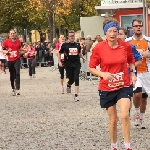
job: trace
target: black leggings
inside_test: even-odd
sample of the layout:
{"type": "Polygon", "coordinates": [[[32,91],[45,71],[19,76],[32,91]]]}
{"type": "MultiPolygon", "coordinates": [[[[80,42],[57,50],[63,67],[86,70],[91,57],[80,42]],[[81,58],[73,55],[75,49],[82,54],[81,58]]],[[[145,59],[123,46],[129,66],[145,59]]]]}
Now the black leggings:
{"type": "MultiPolygon", "coordinates": [[[[63,79],[64,79],[64,72],[65,68],[63,67],[61,67],[58,65],[59,70],[60,74],[60,78],[63,79]]],[[[67,73],[66,74],[66,78],[68,78],[67,73]]]]}
{"type": "Polygon", "coordinates": [[[79,77],[80,71],[80,67],[67,67],[66,69],[66,73],[69,79],[68,84],[69,85],[71,86],[75,81],[75,86],[79,86],[79,77]]]}
{"type": "Polygon", "coordinates": [[[28,59],[29,72],[29,76],[32,76],[32,74],[35,74],[35,70],[36,60],[34,59],[28,59]]]}
{"type": "Polygon", "coordinates": [[[14,82],[16,78],[16,91],[17,90],[21,89],[20,88],[20,58],[14,61],[8,61],[8,66],[10,74],[10,78],[11,84],[12,89],[15,89],[15,87],[14,82]]]}
{"type": "Polygon", "coordinates": [[[60,74],[60,78],[63,79],[64,79],[64,67],[61,67],[58,65],[59,70],[60,74]]]}

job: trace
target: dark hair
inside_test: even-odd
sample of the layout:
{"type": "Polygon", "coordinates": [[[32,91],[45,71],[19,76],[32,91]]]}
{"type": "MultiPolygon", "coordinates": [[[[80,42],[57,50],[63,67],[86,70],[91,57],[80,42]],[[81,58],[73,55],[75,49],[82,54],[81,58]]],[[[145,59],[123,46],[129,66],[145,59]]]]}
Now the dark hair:
{"type": "Polygon", "coordinates": [[[96,35],[95,40],[95,41],[98,40],[98,42],[104,41],[103,40],[100,35],[96,35]]]}
{"type": "Polygon", "coordinates": [[[134,20],[133,18],[132,24],[132,28],[134,23],[135,22],[142,23],[143,26],[143,23],[141,19],[137,18],[135,18],[134,20]]]}
{"type": "Polygon", "coordinates": [[[9,32],[14,31],[15,33],[17,32],[13,29],[10,29],[9,32]]]}
{"type": "Polygon", "coordinates": [[[113,22],[119,25],[119,23],[116,19],[112,17],[108,17],[108,19],[107,17],[103,23],[103,28],[104,30],[104,26],[110,22],[113,22]]]}
{"type": "Polygon", "coordinates": [[[65,37],[66,36],[62,33],[60,33],[59,36],[62,35],[65,37]]]}
{"type": "Polygon", "coordinates": [[[124,34],[127,35],[127,29],[126,29],[122,27],[121,26],[119,30],[123,30],[124,34]]]}
{"type": "Polygon", "coordinates": [[[81,37],[79,38],[80,42],[81,40],[85,40],[85,38],[81,37]]]}

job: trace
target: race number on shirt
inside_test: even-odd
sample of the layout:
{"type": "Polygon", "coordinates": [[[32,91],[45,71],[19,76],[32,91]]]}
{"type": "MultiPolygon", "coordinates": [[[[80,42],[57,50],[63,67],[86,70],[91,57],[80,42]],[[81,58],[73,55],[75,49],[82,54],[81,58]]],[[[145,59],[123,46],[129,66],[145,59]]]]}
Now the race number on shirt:
{"type": "Polygon", "coordinates": [[[10,53],[10,57],[12,58],[13,56],[14,58],[17,57],[17,51],[8,52],[10,53]]]}
{"type": "Polygon", "coordinates": [[[108,85],[109,87],[114,88],[120,87],[124,85],[124,73],[122,72],[118,72],[120,73],[112,74],[113,75],[113,79],[109,80],[108,85]]]}
{"type": "Polygon", "coordinates": [[[64,60],[64,54],[61,54],[61,60],[64,60]]]}
{"type": "Polygon", "coordinates": [[[78,49],[76,48],[69,48],[69,55],[77,55],[78,53],[78,49]]]}

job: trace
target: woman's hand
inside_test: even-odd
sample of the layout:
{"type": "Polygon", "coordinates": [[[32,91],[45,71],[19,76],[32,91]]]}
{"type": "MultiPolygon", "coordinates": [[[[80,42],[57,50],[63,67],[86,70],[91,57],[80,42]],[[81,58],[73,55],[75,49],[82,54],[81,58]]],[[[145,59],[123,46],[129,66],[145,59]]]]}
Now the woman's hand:
{"type": "Polygon", "coordinates": [[[133,85],[134,88],[137,80],[137,76],[136,78],[135,73],[130,73],[130,84],[133,85]]]}
{"type": "Polygon", "coordinates": [[[111,73],[107,72],[102,72],[102,78],[105,80],[109,80],[113,79],[113,75],[111,73]]]}
{"type": "Polygon", "coordinates": [[[62,67],[63,67],[62,62],[59,62],[59,66],[62,67]]]}
{"type": "Polygon", "coordinates": [[[86,59],[85,58],[82,59],[83,61],[84,64],[86,61],[86,59]]]}

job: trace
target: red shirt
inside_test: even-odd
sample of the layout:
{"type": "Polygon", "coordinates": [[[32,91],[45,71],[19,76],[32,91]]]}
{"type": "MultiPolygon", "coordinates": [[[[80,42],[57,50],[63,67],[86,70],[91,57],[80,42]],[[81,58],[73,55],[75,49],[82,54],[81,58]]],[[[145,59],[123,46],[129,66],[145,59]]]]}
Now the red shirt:
{"type": "Polygon", "coordinates": [[[104,80],[102,77],[99,84],[99,90],[112,91],[113,91],[117,90],[121,88],[130,86],[130,78],[128,70],[127,63],[129,64],[133,64],[135,63],[134,58],[132,54],[132,50],[131,45],[121,40],[118,40],[118,47],[114,49],[113,49],[108,45],[107,41],[104,41],[97,44],[94,49],[90,58],[89,68],[96,68],[96,66],[100,65],[101,71],[104,72],[109,72],[115,77],[111,80],[104,80]]]}
{"type": "Polygon", "coordinates": [[[55,47],[55,50],[59,51],[61,46],[61,44],[62,43],[58,42],[55,47]]]}
{"type": "Polygon", "coordinates": [[[19,57],[20,59],[20,55],[19,51],[21,47],[21,44],[19,39],[14,39],[14,43],[12,39],[6,39],[3,44],[4,48],[7,50],[12,49],[12,51],[8,53],[7,57],[8,55],[8,61],[14,61],[18,59],[19,57]]]}
{"type": "Polygon", "coordinates": [[[34,47],[30,47],[32,48],[28,47],[27,50],[27,52],[29,52],[27,59],[35,59],[35,54],[34,56],[35,52],[36,52],[34,47]]]}

